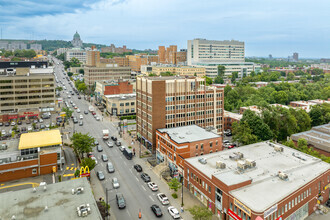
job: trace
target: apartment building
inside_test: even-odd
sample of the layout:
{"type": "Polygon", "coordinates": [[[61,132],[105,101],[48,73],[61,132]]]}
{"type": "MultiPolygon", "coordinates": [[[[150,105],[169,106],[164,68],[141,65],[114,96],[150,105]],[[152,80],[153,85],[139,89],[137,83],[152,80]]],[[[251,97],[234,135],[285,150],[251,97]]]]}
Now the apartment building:
{"type": "Polygon", "coordinates": [[[30,49],[37,50],[38,51],[42,50],[42,45],[40,44],[30,44],[30,49]]]}
{"type": "Polygon", "coordinates": [[[94,66],[94,67],[98,65],[100,62],[100,51],[96,50],[94,45],[93,47],[92,45],[92,49],[90,51],[86,51],[86,66],[94,66]]]}
{"type": "Polygon", "coordinates": [[[223,120],[223,89],[209,86],[205,86],[205,79],[194,77],[187,78],[181,77],[139,77],[136,82],[137,94],[137,134],[140,142],[149,149],[155,152],[156,142],[156,129],[177,127],[197,124],[204,128],[211,127],[215,128],[219,134],[222,130],[223,120]]]}
{"type": "Polygon", "coordinates": [[[200,200],[204,205],[221,219],[250,220],[260,219],[269,220],[292,219],[304,219],[315,211],[320,209],[324,210],[320,204],[324,204],[330,197],[330,165],[319,159],[283,145],[263,142],[253,144],[215,153],[185,159],[184,166],[184,184],[193,196],[200,200]]]}
{"type": "Polygon", "coordinates": [[[109,114],[116,116],[135,115],[136,113],[136,95],[135,93],[132,93],[128,94],[123,94],[109,95],[105,95],[104,97],[106,109],[109,114]]]}
{"type": "Polygon", "coordinates": [[[222,145],[222,137],[219,135],[211,131],[200,127],[196,125],[190,125],[186,126],[171,128],[156,129],[156,140],[157,144],[156,149],[156,153],[157,163],[163,163],[169,167],[171,176],[173,177],[178,176],[183,177],[184,164],[184,160],[188,158],[220,151],[223,150],[222,145]]]}
{"type": "Polygon", "coordinates": [[[174,64],[174,65],[185,62],[186,60],[186,54],[187,54],[185,50],[180,50],[180,52],[177,51],[177,45],[171,45],[165,49],[165,46],[159,46],[158,51],[159,63],[164,64],[174,64]]]}
{"type": "Polygon", "coordinates": [[[54,107],[56,98],[55,93],[55,81],[54,77],[53,68],[42,68],[38,69],[24,68],[7,68],[6,70],[1,72],[0,79],[0,112],[17,112],[22,109],[40,108],[54,107]]]}
{"type": "Polygon", "coordinates": [[[92,86],[94,85],[96,81],[108,81],[122,79],[130,79],[131,77],[131,71],[130,67],[120,67],[113,65],[106,65],[109,67],[84,67],[84,76],[85,84],[88,86],[92,86]]]}
{"type": "Polygon", "coordinates": [[[7,141],[1,141],[0,145],[2,149],[0,153],[0,182],[10,181],[24,178],[53,173],[60,169],[64,163],[64,156],[61,148],[62,144],[62,139],[59,129],[54,130],[26,133],[21,135],[20,139],[18,139],[7,141]]]}
{"type": "Polygon", "coordinates": [[[123,45],[123,47],[117,47],[113,44],[112,44],[108,47],[101,48],[102,53],[108,53],[106,52],[117,53],[121,53],[119,54],[131,52],[133,51],[131,49],[127,49],[126,45],[123,45]]]}
{"type": "Polygon", "coordinates": [[[243,115],[241,114],[231,112],[227,111],[224,111],[224,130],[225,130],[229,129],[232,130],[232,126],[234,122],[240,123],[238,122],[242,119],[243,115]]]}
{"type": "Polygon", "coordinates": [[[125,56],[127,57],[129,61],[129,65],[132,71],[136,72],[140,72],[141,70],[141,65],[146,65],[148,64],[148,60],[147,55],[127,55],[129,56],[125,56]]]}
{"type": "Polygon", "coordinates": [[[70,61],[73,58],[75,58],[79,60],[80,62],[85,64],[86,63],[87,55],[86,51],[82,49],[78,48],[72,48],[74,49],[70,49],[65,52],[65,59],[66,61],[70,61]]]}

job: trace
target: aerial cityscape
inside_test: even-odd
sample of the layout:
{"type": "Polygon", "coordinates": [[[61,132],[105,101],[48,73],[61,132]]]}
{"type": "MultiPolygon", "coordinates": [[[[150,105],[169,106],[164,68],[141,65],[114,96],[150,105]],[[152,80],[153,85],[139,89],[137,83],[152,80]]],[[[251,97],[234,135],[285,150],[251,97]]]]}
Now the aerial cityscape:
{"type": "Polygon", "coordinates": [[[21,0],[0,2],[0,220],[106,219],[115,220],[145,219],[238,220],[330,220],[330,73],[329,2],[320,0],[310,1],[255,0],[249,1],[215,1],[100,0],[44,1],[21,0]]]}

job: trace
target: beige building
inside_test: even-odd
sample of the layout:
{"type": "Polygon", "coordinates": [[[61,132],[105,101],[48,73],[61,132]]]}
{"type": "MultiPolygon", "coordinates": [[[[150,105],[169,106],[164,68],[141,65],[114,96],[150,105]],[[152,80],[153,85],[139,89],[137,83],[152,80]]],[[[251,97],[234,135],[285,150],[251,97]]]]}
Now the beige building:
{"type": "Polygon", "coordinates": [[[175,77],[138,77],[136,82],[137,92],[137,128],[138,140],[149,149],[154,151],[156,146],[156,129],[177,127],[197,124],[204,128],[214,128],[218,134],[222,132],[223,118],[223,88],[218,88],[209,86],[205,86],[205,79],[196,77],[175,77]]]}
{"type": "Polygon", "coordinates": [[[54,72],[53,68],[43,68],[37,69],[21,68],[17,68],[14,74],[8,74],[5,70],[0,76],[0,112],[16,112],[21,109],[55,107],[55,85],[54,72]]]}
{"type": "Polygon", "coordinates": [[[105,100],[106,109],[109,114],[114,115],[124,116],[125,115],[135,115],[136,113],[136,96],[135,92],[130,94],[124,94],[108,95],[104,96],[103,100],[105,100]]]}
{"type": "Polygon", "coordinates": [[[102,81],[106,80],[107,81],[111,80],[126,79],[130,79],[131,77],[131,71],[130,67],[119,67],[115,65],[107,65],[107,67],[84,67],[84,76],[85,84],[88,86],[92,86],[94,85],[96,81],[102,81]]]}
{"type": "Polygon", "coordinates": [[[179,67],[169,66],[141,66],[141,73],[147,75],[151,73],[155,74],[158,76],[162,73],[169,72],[173,73],[171,74],[186,76],[196,76],[201,77],[205,76],[205,68],[203,67],[195,67],[183,66],[179,67]]]}
{"type": "Polygon", "coordinates": [[[92,50],[88,51],[87,50],[86,66],[94,66],[94,67],[98,65],[99,62],[100,64],[100,51],[97,51],[95,48],[95,46],[92,46],[92,50]]]}
{"type": "Polygon", "coordinates": [[[77,48],[72,48],[74,49],[67,50],[65,54],[65,60],[68,61],[69,61],[73,58],[77,58],[81,63],[86,63],[86,56],[87,58],[86,52],[85,50],[77,48]]]}

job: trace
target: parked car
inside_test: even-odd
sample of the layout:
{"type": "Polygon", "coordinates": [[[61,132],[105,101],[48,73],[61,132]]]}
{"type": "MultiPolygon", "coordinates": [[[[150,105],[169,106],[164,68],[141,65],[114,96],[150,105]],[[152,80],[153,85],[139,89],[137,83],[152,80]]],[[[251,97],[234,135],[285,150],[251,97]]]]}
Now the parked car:
{"type": "Polygon", "coordinates": [[[231,142],[228,140],[223,140],[223,144],[226,144],[231,142]]]}
{"type": "Polygon", "coordinates": [[[103,150],[103,149],[101,145],[97,145],[97,150],[98,152],[102,152],[103,150]]]}
{"type": "Polygon", "coordinates": [[[157,197],[162,204],[165,205],[169,204],[169,201],[167,197],[164,193],[160,193],[156,195],[158,196],[157,197]]]}
{"type": "Polygon", "coordinates": [[[84,114],[86,114],[87,116],[88,112],[87,109],[86,111],[85,109],[84,114]]]}
{"type": "Polygon", "coordinates": [[[3,124],[4,123],[0,122],[0,126],[3,126],[3,124]]]}
{"type": "Polygon", "coordinates": [[[83,118],[83,115],[80,115],[80,120],[84,119],[83,118]]]}
{"type": "Polygon", "coordinates": [[[97,176],[99,179],[100,180],[104,180],[105,178],[105,177],[102,171],[97,171],[97,176]]]}
{"type": "Polygon", "coordinates": [[[117,193],[116,196],[117,205],[119,209],[125,208],[126,206],[126,204],[123,194],[119,193],[117,193]]]}
{"type": "Polygon", "coordinates": [[[148,182],[148,184],[147,184],[149,188],[153,191],[158,191],[158,186],[153,182],[148,182]]]}
{"type": "Polygon", "coordinates": [[[170,206],[169,208],[168,206],[168,210],[169,214],[174,218],[172,219],[180,219],[180,215],[178,211],[174,206],[170,206]]]}
{"type": "Polygon", "coordinates": [[[26,124],[31,124],[31,122],[32,121],[28,120],[27,119],[26,124]]]}
{"type": "Polygon", "coordinates": [[[22,133],[23,133],[27,131],[26,127],[21,127],[21,129],[22,133]]]}
{"type": "Polygon", "coordinates": [[[142,168],[139,164],[136,164],[135,163],[134,168],[137,172],[142,172],[143,169],[142,168]]]}
{"type": "Polygon", "coordinates": [[[74,124],[78,123],[78,120],[76,118],[73,118],[73,123],[76,123],[74,124]]]}
{"type": "Polygon", "coordinates": [[[99,143],[96,139],[94,142],[94,145],[99,145],[99,143]]]}
{"type": "Polygon", "coordinates": [[[28,126],[28,130],[27,128],[28,131],[32,131],[32,126],[28,126]]]}
{"type": "Polygon", "coordinates": [[[9,122],[5,122],[5,126],[7,127],[11,124],[9,122]]]}
{"type": "Polygon", "coordinates": [[[113,146],[113,142],[109,141],[108,140],[107,144],[111,149],[113,146]]]}
{"type": "Polygon", "coordinates": [[[151,180],[150,176],[146,173],[143,173],[142,172],[141,177],[144,182],[150,182],[151,180]]]}
{"type": "Polygon", "coordinates": [[[231,144],[228,146],[228,150],[229,149],[233,148],[237,146],[236,144],[231,144]]]}
{"type": "Polygon", "coordinates": [[[79,122],[79,126],[83,126],[83,121],[82,120],[79,122]]]}
{"type": "Polygon", "coordinates": [[[95,117],[96,121],[100,121],[100,118],[97,116],[95,117]]]}
{"type": "Polygon", "coordinates": [[[5,136],[6,135],[6,131],[4,130],[1,131],[2,136],[5,136]]]}
{"type": "Polygon", "coordinates": [[[115,176],[113,179],[112,177],[112,183],[114,189],[115,187],[115,189],[120,187],[120,185],[118,180],[115,176]]]}
{"type": "Polygon", "coordinates": [[[40,129],[44,129],[45,127],[45,125],[44,124],[40,124],[40,129]]]}
{"type": "Polygon", "coordinates": [[[119,149],[122,153],[125,149],[125,146],[120,146],[119,149]]]}
{"type": "Polygon", "coordinates": [[[116,144],[117,146],[121,146],[121,142],[118,140],[117,139],[116,144]]]}
{"type": "Polygon", "coordinates": [[[110,162],[108,162],[107,165],[107,169],[109,173],[111,173],[115,172],[115,170],[113,164],[110,162]]]}
{"type": "Polygon", "coordinates": [[[163,215],[161,210],[159,206],[155,204],[151,206],[152,213],[153,212],[156,216],[157,217],[161,217],[163,215]]]}
{"type": "Polygon", "coordinates": [[[103,154],[102,155],[101,157],[104,162],[107,162],[108,160],[108,159],[107,155],[103,154]]]}
{"type": "Polygon", "coordinates": [[[43,123],[43,119],[40,118],[39,121],[39,123],[43,123]]]}
{"type": "Polygon", "coordinates": [[[22,125],[22,121],[18,121],[17,123],[18,125],[22,125]]]}
{"type": "Polygon", "coordinates": [[[78,107],[77,112],[78,113],[82,112],[81,111],[78,107]]]}
{"type": "Polygon", "coordinates": [[[110,138],[114,141],[117,141],[117,138],[114,136],[113,136],[110,138]]]}
{"type": "Polygon", "coordinates": [[[17,124],[14,122],[15,121],[11,122],[11,126],[15,126],[17,124]]]}

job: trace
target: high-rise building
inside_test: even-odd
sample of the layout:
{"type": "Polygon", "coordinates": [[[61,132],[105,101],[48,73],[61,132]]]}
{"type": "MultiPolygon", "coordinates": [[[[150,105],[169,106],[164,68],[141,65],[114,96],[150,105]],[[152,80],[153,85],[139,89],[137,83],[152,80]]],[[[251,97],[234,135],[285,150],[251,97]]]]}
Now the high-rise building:
{"type": "Polygon", "coordinates": [[[293,54],[293,61],[298,62],[299,56],[300,55],[296,52],[294,53],[293,54]]]}
{"type": "Polygon", "coordinates": [[[74,49],[67,50],[65,54],[65,57],[66,61],[70,61],[72,58],[76,58],[82,63],[86,63],[86,51],[82,49],[78,48],[72,48],[74,49]]]}
{"type": "Polygon", "coordinates": [[[186,62],[186,50],[180,50],[180,52],[177,52],[177,45],[171,45],[165,49],[165,47],[160,45],[158,51],[159,63],[164,64],[171,64],[175,65],[177,64],[186,62]]]}
{"type": "Polygon", "coordinates": [[[105,80],[107,81],[111,80],[126,79],[130,79],[131,77],[131,71],[130,67],[118,67],[118,66],[114,64],[110,64],[105,67],[84,67],[84,80],[86,85],[88,86],[92,86],[94,85],[96,81],[101,81],[105,80]]]}
{"type": "Polygon", "coordinates": [[[40,44],[35,44],[37,43],[33,44],[30,44],[30,49],[37,50],[42,50],[42,45],[40,44]]]}
{"type": "Polygon", "coordinates": [[[74,48],[81,48],[83,45],[83,43],[80,37],[80,36],[77,31],[76,32],[73,37],[73,40],[71,42],[74,48]]]}
{"type": "Polygon", "coordinates": [[[148,60],[147,55],[141,55],[137,54],[139,55],[129,55],[125,57],[127,57],[129,61],[129,65],[132,71],[139,72],[141,71],[141,65],[146,65],[148,64],[148,60]]]}
{"type": "Polygon", "coordinates": [[[156,140],[155,129],[177,127],[196,124],[204,128],[213,127],[219,134],[222,130],[223,118],[223,88],[218,88],[205,85],[205,79],[196,77],[184,78],[186,77],[139,77],[136,82],[137,100],[137,133],[139,141],[150,150],[155,150],[156,140]]]}
{"type": "Polygon", "coordinates": [[[91,50],[86,52],[87,53],[86,66],[94,66],[94,67],[98,65],[100,62],[100,51],[96,50],[94,45],[93,47],[92,45],[92,49],[91,50]]]}
{"type": "Polygon", "coordinates": [[[166,60],[165,55],[166,53],[165,46],[159,46],[158,51],[159,63],[165,63],[165,58],[166,60]]]}

